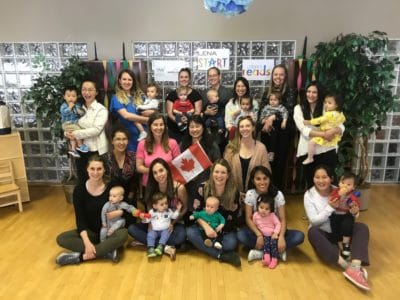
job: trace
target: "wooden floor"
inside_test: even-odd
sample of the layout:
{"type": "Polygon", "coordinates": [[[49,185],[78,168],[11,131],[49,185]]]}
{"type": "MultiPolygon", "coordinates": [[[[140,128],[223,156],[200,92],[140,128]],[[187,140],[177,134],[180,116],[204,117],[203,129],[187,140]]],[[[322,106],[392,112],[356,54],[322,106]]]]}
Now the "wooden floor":
{"type": "MultiPolygon", "coordinates": [[[[32,202],[24,204],[24,213],[18,213],[17,208],[12,206],[0,209],[0,299],[144,299],[336,299],[398,299],[400,292],[400,196],[400,185],[382,185],[373,187],[369,209],[361,214],[360,219],[369,225],[371,234],[370,245],[371,265],[368,269],[372,290],[368,293],[364,293],[345,280],[339,268],[326,266],[316,256],[307,240],[298,248],[288,252],[288,262],[279,264],[276,270],[269,270],[261,267],[260,262],[247,263],[245,251],[240,250],[242,261],[241,269],[222,264],[195,251],[178,254],[176,262],[172,262],[165,256],[160,260],[148,261],[143,248],[126,248],[119,264],[113,264],[105,259],[74,266],[59,267],[54,263],[55,258],[62,250],[56,245],[55,238],[59,232],[74,228],[73,207],[67,203],[60,187],[30,187],[32,202]]],[[[288,223],[290,228],[296,228],[305,231],[307,227],[307,222],[302,220],[303,211],[301,195],[287,198],[288,223]]]]}

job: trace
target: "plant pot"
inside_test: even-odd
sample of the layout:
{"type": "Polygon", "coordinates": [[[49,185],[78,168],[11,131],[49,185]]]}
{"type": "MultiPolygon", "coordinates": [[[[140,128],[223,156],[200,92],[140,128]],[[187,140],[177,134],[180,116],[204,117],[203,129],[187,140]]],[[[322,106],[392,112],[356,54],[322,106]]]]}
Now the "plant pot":
{"type": "Polygon", "coordinates": [[[368,209],[370,196],[371,190],[371,188],[369,187],[362,187],[357,189],[361,192],[360,198],[359,196],[360,204],[360,211],[364,211],[368,209]]]}

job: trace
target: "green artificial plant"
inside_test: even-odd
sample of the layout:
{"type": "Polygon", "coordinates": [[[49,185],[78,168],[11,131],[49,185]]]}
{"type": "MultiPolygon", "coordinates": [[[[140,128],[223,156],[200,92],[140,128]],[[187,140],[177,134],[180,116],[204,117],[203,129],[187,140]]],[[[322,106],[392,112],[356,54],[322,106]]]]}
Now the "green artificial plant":
{"type": "Polygon", "coordinates": [[[79,90],[83,79],[87,76],[89,72],[87,68],[77,56],[71,57],[68,61],[67,65],[61,69],[61,73],[57,74],[49,73],[49,69],[43,56],[37,56],[34,61],[34,67],[38,68],[42,70],[38,78],[36,78],[32,87],[27,92],[24,97],[23,101],[32,101],[36,111],[37,120],[41,123],[43,127],[49,128],[52,135],[52,142],[60,139],[62,133],[60,107],[64,100],[63,97],[63,92],[66,86],[75,86],[79,90]]]}
{"type": "Polygon", "coordinates": [[[397,60],[391,61],[387,54],[387,48],[389,41],[386,33],[375,31],[367,35],[355,34],[340,35],[331,41],[319,43],[316,47],[316,52],[310,57],[316,61],[315,72],[319,81],[331,92],[341,94],[344,99],[343,111],[346,117],[345,132],[339,147],[339,165],[337,170],[338,176],[346,169],[354,169],[353,162],[358,158],[360,162],[358,170],[359,183],[364,184],[369,172],[369,166],[367,158],[368,152],[368,139],[371,134],[380,129],[381,124],[385,121],[387,113],[394,109],[395,99],[391,85],[394,78],[394,70],[397,60]],[[356,144],[360,146],[360,155],[357,158],[356,144]]]}

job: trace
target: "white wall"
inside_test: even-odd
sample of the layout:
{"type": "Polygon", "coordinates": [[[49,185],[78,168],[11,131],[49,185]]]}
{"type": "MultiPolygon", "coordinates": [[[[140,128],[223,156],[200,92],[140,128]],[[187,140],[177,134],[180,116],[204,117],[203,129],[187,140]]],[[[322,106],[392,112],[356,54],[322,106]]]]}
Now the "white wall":
{"type": "Polygon", "coordinates": [[[278,1],[268,0],[256,0],[245,14],[228,19],[222,16],[213,14],[204,9],[202,0],[46,0],[0,0],[0,42],[10,41],[72,41],[89,42],[90,58],[93,58],[93,41],[97,42],[99,59],[122,56],[122,42],[127,43],[126,52],[128,57],[132,56],[130,42],[134,40],[220,40],[297,39],[298,54],[301,50],[305,34],[309,37],[308,55],[313,51],[314,45],[320,41],[327,41],[342,32],[346,33],[355,32],[364,34],[374,30],[386,31],[391,38],[400,38],[400,0],[282,0],[278,1]]]}

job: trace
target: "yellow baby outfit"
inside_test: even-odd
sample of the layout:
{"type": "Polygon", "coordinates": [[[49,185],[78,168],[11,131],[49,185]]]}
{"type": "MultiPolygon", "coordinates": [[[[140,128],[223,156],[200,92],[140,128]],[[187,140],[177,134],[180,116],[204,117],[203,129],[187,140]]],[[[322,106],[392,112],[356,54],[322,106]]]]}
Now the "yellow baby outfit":
{"type": "MultiPolygon", "coordinates": [[[[320,130],[323,131],[338,127],[346,121],[345,117],[343,113],[342,112],[334,111],[327,111],[320,117],[311,119],[310,121],[312,125],[320,125],[320,130]]],[[[314,137],[312,140],[317,144],[323,146],[336,146],[341,139],[341,135],[338,134],[334,136],[334,138],[330,141],[328,141],[321,137],[314,137]]]]}

